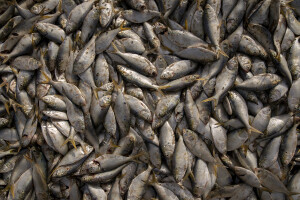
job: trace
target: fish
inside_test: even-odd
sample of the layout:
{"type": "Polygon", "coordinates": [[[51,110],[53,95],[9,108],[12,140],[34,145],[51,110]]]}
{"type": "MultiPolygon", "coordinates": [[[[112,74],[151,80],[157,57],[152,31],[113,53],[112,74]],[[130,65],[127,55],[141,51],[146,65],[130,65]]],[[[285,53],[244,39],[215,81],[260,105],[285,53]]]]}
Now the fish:
{"type": "Polygon", "coordinates": [[[299,135],[300,111],[299,74],[300,70],[299,49],[299,1],[259,0],[127,0],[123,1],[103,0],[27,0],[0,3],[0,199],[87,199],[111,200],[174,199],[178,200],[241,199],[296,199],[299,195],[299,135]]]}

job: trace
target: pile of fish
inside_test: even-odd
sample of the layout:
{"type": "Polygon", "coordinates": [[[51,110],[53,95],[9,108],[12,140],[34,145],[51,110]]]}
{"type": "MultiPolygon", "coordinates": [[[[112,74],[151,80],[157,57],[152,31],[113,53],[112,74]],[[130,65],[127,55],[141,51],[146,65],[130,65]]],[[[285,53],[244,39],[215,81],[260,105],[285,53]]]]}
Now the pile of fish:
{"type": "Polygon", "coordinates": [[[33,199],[136,200],[192,200],[196,199],[267,200],[300,199],[300,137],[298,128],[300,121],[300,14],[300,0],[288,1],[280,0],[26,0],[22,2],[13,1],[0,17],[0,199],[33,199]]]}

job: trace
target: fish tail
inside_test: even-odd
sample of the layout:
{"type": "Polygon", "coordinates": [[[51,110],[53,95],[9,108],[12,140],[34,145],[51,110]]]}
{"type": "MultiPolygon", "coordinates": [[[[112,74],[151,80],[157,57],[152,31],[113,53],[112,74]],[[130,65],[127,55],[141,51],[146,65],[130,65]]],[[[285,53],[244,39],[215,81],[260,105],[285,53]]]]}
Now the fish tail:
{"type": "Polygon", "coordinates": [[[139,157],[144,156],[147,154],[145,152],[141,152],[137,154],[132,156],[132,161],[137,162],[135,163],[143,164],[143,162],[139,160],[139,157]]]}
{"type": "Polygon", "coordinates": [[[209,101],[213,101],[214,102],[214,106],[215,108],[218,104],[218,99],[213,96],[213,97],[208,98],[200,102],[202,103],[209,102],[209,101]]]}
{"type": "Polygon", "coordinates": [[[16,5],[14,6],[18,5],[17,1],[16,0],[12,0],[10,3],[13,5],[16,5]]]}
{"type": "Polygon", "coordinates": [[[52,176],[53,176],[54,172],[59,168],[57,167],[55,168],[54,168],[48,177],[48,179],[49,181],[52,176]]]}
{"type": "Polygon", "coordinates": [[[217,55],[221,54],[222,55],[228,58],[230,57],[219,47],[217,47],[217,55]]]}
{"type": "Polygon", "coordinates": [[[41,58],[44,58],[48,51],[47,49],[44,50],[40,49],[40,52],[41,56],[40,54],[41,58]]]}
{"type": "Polygon", "coordinates": [[[185,25],[184,29],[187,30],[188,30],[188,21],[189,20],[185,19],[185,25]]]}
{"type": "Polygon", "coordinates": [[[115,80],[112,80],[112,82],[114,86],[117,90],[122,90],[122,83],[118,84],[115,80]]]}
{"type": "Polygon", "coordinates": [[[63,13],[62,6],[62,0],[60,0],[58,5],[57,8],[58,12],[63,13]]]}
{"type": "Polygon", "coordinates": [[[115,46],[114,42],[111,43],[113,48],[114,48],[114,51],[110,53],[116,53],[120,52],[116,45],[115,46]]]}
{"type": "Polygon", "coordinates": [[[165,96],[164,92],[159,88],[156,90],[163,96],[165,96]]]}
{"type": "Polygon", "coordinates": [[[35,162],[33,160],[33,159],[26,155],[22,156],[28,161],[31,163],[35,162]]]}
{"type": "Polygon", "coordinates": [[[247,129],[248,134],[251,134],[249,133],[253,132],[261,134],[264,134],[262,132],[251,126],[247,129]]]}
{"type": "Polygon", "coordinates": [[[119,148],[121,146],[114,144],[112,140],[110,140],[110,146],[115,148],[119,148]]]}
{"type": "Polygon", "coordinates": [[[94,90],[93,88],[93,93],[97,100],[99,99],[98,95],[98,91],[101,90],[99,88],[95,88],[94,90]]]}
{"type": "Polygon", "coordinates": [[[159,86],[157,89],[157,91],[163,95],[164,96],[165,96],[162,90],[166,89],[172,86],[166,85],[164,86],[159,86]]]}
{"type": "Polygon", "coordinates": [[[136,159],[140,157],[145,155],[145,153],[143,152],[141,152],[131,157],[134,159],[136,159]]]}
{"type": "Polygon", "coordinates": [[[195,183],[195,178],[193,173],[191,169],[189,169],[186,173],[182,180],[183,183],[188,177],[192,177],[191,178],[195,183]]]}
{"type": "Polygon", "coordinates": [[[247,155],[248,150],[249,146],[247,144],[243,144],[241,147],[242,150],[245,155],[247,155]]]}
{"type": "Polygon", "coordinates": [[[225,124],[226,123],[219,122],[214,125],[219,126],[224,126],[225,124]]]}
{"type": "Polygon", "coordinates": [[[8,85],[7,80],[5,80],[0,84],[0,88],[1,88],[6,85],[7,87],[8,85]]]}
{"type": "Polygon", "coordinates": [[[295,195],[299,195],[300,193],[300,192],[288,192],[286,195],[289,200],[293,200],[295,199],[291,196],[295,195]]]}
{"type": "Polygon", "coordinates": [[[125,20],[121,23],[120,27],[120,31],[130,30],[132,29],[127,27],[125,28],[124,29],[125,20]]]}
{"type": "Polygon", "coordinates": [[[83,142],[80,143],[80,144],[83,150],[84,154],[87,154],[87,144],[86,144],[83,142]]]}
{"type": "Polygon", "coordinates": [[[13,183],[10,187],[10,193],[12,194],[13,200],[15,196],[14,190],[14,186],[13,183]]]}
{"type": "Polygon", "coordinates": [[[61,146],[63,146],[67,144],[69,141],[73,146],[77,151],[77,149],[75,142],[74,137],[73,135],[72,135],[70,135],[64,142],[61,146]]]}
{"type": "Polygon", "coordinates": [[[0,54],[0,58],[1,56],[3,58],[3,62],[2,63],[4,64],[9,61],[10,57],[9,54],[0,54]]]}
{"type": "Polygon", "coordinates": [[[8,103],[9,102],[5,102],[4,104],[6,111],[8,114],[9,116],[10,114],[10,107],[8,103]]]}
{"type": "Polygon", "coordinates": [[[152,170],[152,179],[148,182],[150,185],[153,184],[158,183],[158,181],[154,172],[152,170]]]}
{"type": "Polygon", "coordinates": [[[51,80],[49,76],[42,70],[41,71],[42,74],[45,78],[47,80],[41,83],[46,84],[50,83],[51,80]]]}
{"type": "Polygon", "coordinates": [[[208,76],[206,77],[205,77],[197,79],[198,80],[203,81],[202,86],[205,86],[210,79],[208,76]]]}

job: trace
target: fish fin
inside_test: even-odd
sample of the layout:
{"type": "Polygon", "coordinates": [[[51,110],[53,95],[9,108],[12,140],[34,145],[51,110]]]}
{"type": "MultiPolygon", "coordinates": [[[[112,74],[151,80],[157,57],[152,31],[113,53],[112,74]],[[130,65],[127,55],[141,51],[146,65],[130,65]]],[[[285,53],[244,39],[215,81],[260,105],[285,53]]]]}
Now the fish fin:
{"type": "Polygon", "coordinates": [[[14,190],[14,185],[12,183],[9,190],[12,195],[12,196],[14,200],[15,195],[14,190]]]}
{"type": "Polygon", "coordinates": [[[132,156],[133,159],[139,158],[140,157],[146,155],[145,152],[139,152],[141,153],[137,153],[137,154],[132,156]]]}
{"type": "Polygon", "coordinates": [[[201,6],[201,4],[202,0],[196,0],[197,2],[197,8],[198,10],[201,6]]]}
{"type": "Polygon", "coordinates": [[[41,19],[39,20],[43,20],[51,18],[51,16],[47,15],[45,15],[39,18],[41,19]]]}
{"type": "Polygon", "coordinates": [[[185,25],[184,29],[187,30],[188,30],[188,22],[186,18],[185,21],[185,25]]]}
{"type": "Polygon", "coordinates": [[[158,181],[154,172],[152,170],[152,178],[150,182],[148,178],[148,184],[152,185],[153,184],[158,183],[158,181]]]}
{"type": "Polygon", "coordinates": [[[124,28],[125,20],[121,23],[120,27],[120,31],[131,30],[131,28],[126,27],[128,28],[124,28]]]}
{"type": "Polygon", "coordinates": [[[0,85],[0,89],[1,88],[4,86],[8,84],[7,81],[8,80],[4,80],[0,85]]]}
{"type": "Polygon", "coordinates": [[[265,187],[261,186],[260,189],[267,192],[272,193],[273,191],[265,187]]]}
{"type": "Polygon", "coordinates": [[[5,102],[4,105],[7,113],[10,114],[10,110],[9,112],[10,109],[10,107],[8,103],[9,102],[5,102]]]}
{"type": "Polygon", "coordinates": [[[40,49],[41,58],[44,58],[48,51],[47,49],[44,50],[40,49]]]}
{"type": "Polygon", "coordinates": [[[80,143],[80,144],[83,150],[84,154],[87,154],[87,150],[86,147],[87,145],[83,142],[80,143]]]}
{"type": "Polygon", "coordinates": [[[68,137],[61,146],[63,146],[67,144],[69,141],[73,146],[77,151],[77,149],[74,138],[73,139],[73,135],[72,135],[68,137]]]}
{"type": "Polygon", "coordinates": [[[55,167],[52,171],[48,177],[48,180],[50,180],[50,179],[54,173],[58,168],[59,167],[55,167]]]}
{"type": "Polygon", "coordinates": [[[191,178],[195,183],[195,178],[193,173],[192,170],[188,170],[182,180],[183,183],[186,179],[187,180],[188,177],[192,177],[191,178]]]}
{"type": "Polygon", "coordinates": [[[119,84],[114,80],[112,80],[112,82],[114,86],[117,90],[122,90],[122,88],[121,84],[119,84]]]}
{"type": "Polygon", "coordinates": [[[203,103],[211,101],[214,101],[214,106],[215,108],[218,104],[218,100],[214,97],[211,97],[206,99],[200,102],[203,103]]]}
{"type": "Polygon", "coordinates": [[[42,70],[41,71],[42,75],[45,77],[46,81],[42,82],[42,84],[46,84],[50,83],[51,80],[49,76],[42,70]]]}
{"type": "Polygon", "coordinates": [[[15,5],[19,5],[18,4],[16,0],[12,0],[11,3],[11,4],[17,6],[15,5]]]}
{"type": "Polygon", "coordinates": [[[161,45],[161,49],[162,48],[168,51],[173,54],[175,52],[173,50],[165,46],[161,45]]]}
{"type": "Polygon", "coordinates": [[[34,163],[33,159],[32,159],[28,156],[27,155],[23,155],[24,158],[32,164],[33,163],[34,163]]]}
{"type": "Polygon", "coordinates": [[[203,88],[205,86],[210,79],[209,77],[202,77],[204,78],[199,78],[199,80],[203,81],[202,86],[203,88]]]}
{"type": "Polygon", "coordinates": [[[111,53],[119,53],[120,51],[114,43],[113,41],[111,44],[114,50],[114,51],[109,52],[111,53]]]}
{"type": "Polygon", "coordinates": [[[99,99],[98,92],[98,91],[102,90],[98,88],[94,89],[93,88],[93,93],[97,100],[99,99]]]}
{"type": "Polygon", "coordinates": [[[0,54],[0,57],[3,57],[4,59],[2,63],[4,64],[9,61],[10,58],[9,54],[0,54]]]}
{"type": "Polygon", "coordinates": [[[294,199],[290,196],[296,195],[300,195],[300,192],[291,192],[290,190],[288,195],[286,196],[290,197],[288,198],[292,200],[294,199]]]}
{"type": "Polygon", "coordinates": [[[164,92],[159,88],[156,90],[158,91],[160,95],[165,96],[164,92]]]}
{"type": "Polygon", "coordinates": [[[110,140],[110,146],[115,148],[119,148],[121,146],[114,144],[112,140],[110,140]]]}
{"type": "Polygon", "coordinates": [[[33,36],[31,34],[31,44],[34,50],[35,48],[36,50],[36,44],[35,44],[33,36]]]}
{"type": "Polygon", "coordinates": [[[251,128],[247,129],[248,134],[249,133],[254,132],[256,133],[263,134],[262,132],[258,130],[251,126],[249,127],[251,128]]]}
{"type": "Polygon", "coordinates": [[[294,1],[295,0],[291,0],[286,2],[285,3],[285,7],[286,7],[294,11],[295,10],[297,9],[289,4],[290,3],[294,1]]]}
{"type": "Polygon", "coordinates": [[[158,93],[159,91],[164,97],[164,92],[163,94],[162,90],[172,87],[168,85],[163,85],[165,86],[159,86],[157,89],[158,93]]]}
{"type": "Polygon", "coordinates": [[[219,122],[214,125],[219,126],[224,126],[225,124],[226,123],[219,122]]]}
{"type": "Polygon", "coordinates": [[[245,144],[244,143],[241,147],[242,150],[245,155],[247,155],[248,150],[249,146],[245,144]]]}
{"type": "Polygon", "coordinates": [[[43,16],[45,11],[46,7],[43,7],[39,14],[41,16],[43,16]]]}
{"type": "Polygon", "coordinates": [[[57,8],[58,12],[63,13],[62,6],[62,0],[59,0],[59,2],[57,8]]]}
{"type": "Polygon", "coordinates": [[[220,54],[228,58],[230,57],[219,47],[217,49],[217,56],[219,56],[219,54],[220,54]]]}
{"type": "Polygon", "coordinates": [[[195,177],[194,174],[192,170],[190,170],[189,176],[191,177],[192,181],[196,182],[195,181],[195,177]]]}
{"type": "Polygon", "coordinates": [[[35,24],[30,28],[29,33],[33,33],[35,28],[35,24]]]}

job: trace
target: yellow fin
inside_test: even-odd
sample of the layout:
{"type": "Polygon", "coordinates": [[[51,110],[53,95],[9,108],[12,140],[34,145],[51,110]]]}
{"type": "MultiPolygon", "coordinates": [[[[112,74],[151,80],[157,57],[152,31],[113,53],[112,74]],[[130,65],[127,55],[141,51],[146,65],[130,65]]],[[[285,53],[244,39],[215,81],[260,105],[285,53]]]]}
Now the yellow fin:
{"type": "Polygon", "coordinates": [[[74,138],[69,136],[64,142],[61,146],[63,146],[67,144],[69,141],[73,146],[77,151],[76,143],[75,145],[75,140],[73,139],[74,138]]]}
{"type": "Polygon", "coordinates": [[[251,126],[250,129],[247,130],[249,134],[250,133],[253,132],[261,134],[264,134],[262,132],[258,130],[251,126]]]}
{"type": "Polygon", "coordinates": [[[125,20],[121,23],[120,27],[120,31],[131,30],[131,28],[124,28],[125,20]]]}
{"type": "Polygon", "coordinates": [[[188,30],[188,22],[186,18],[185,22],[185,26],[184,29],[187,30],[188,30]]]}
{"type": "Polygon", "coordinates": [[[202,101],[201,102],[201,103],[205,103],[211,101],[215,102],[214,103],[214,107],[216,107],[218,103],[217,99],[213,97],[211,97],[206,99],[202,101]]]}

